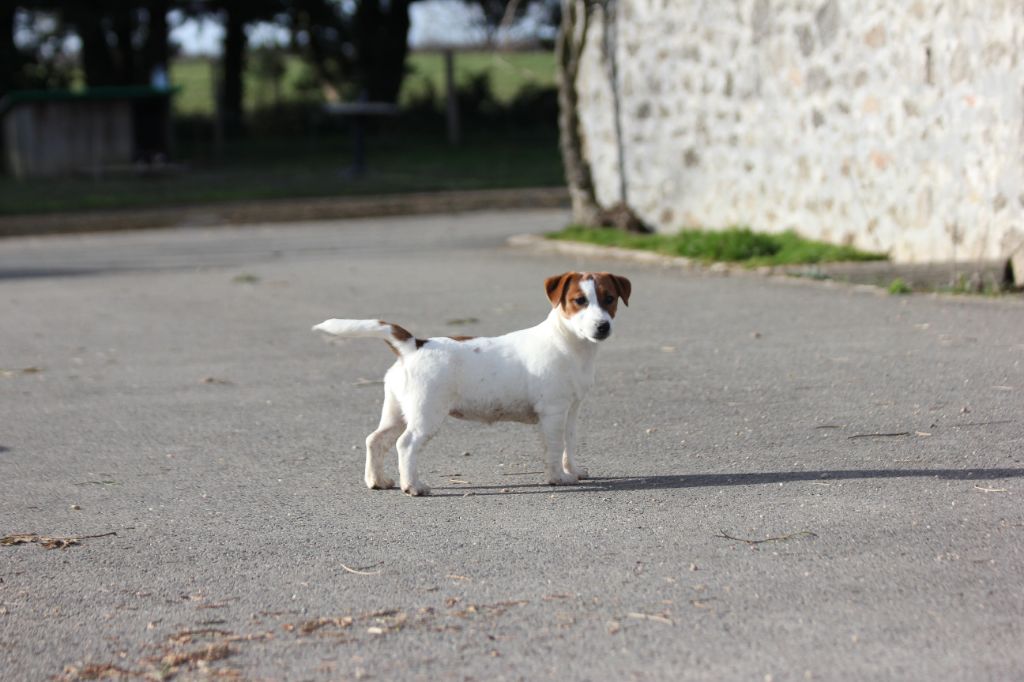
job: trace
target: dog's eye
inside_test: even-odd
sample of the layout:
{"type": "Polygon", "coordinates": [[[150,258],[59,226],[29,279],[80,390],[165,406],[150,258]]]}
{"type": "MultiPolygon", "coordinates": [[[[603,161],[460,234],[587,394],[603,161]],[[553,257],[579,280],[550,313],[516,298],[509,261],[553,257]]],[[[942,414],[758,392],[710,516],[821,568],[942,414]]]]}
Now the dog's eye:
{"type": "Polygon", "coordinates": [[[611,305],[614,301],[614,297],[610,295],[606,295],[604,299],[605,306],[606,305],[611,305]]]}
{"type": "Polygon", "coordinates": [[[586,297],[582,296],[581,297],[577,297],[574,301],[575,305],[582,306],[586,305],[587,301],[586,297]]]}

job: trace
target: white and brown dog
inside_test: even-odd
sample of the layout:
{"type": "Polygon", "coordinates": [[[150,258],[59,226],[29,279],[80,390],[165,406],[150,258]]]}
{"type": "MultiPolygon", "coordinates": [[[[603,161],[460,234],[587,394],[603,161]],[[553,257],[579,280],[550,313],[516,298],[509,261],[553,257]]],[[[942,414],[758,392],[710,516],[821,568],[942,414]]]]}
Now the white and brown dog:
{"type": "Polygon", "coordinates": [[[495,337],[439,337],[420,340],[398,325],[376,320],[329,319],[312,329],[343,337],[368,337],[384,339],[400,358],[385,374],[385,395],[380,426],[366,438],[365,484],[372,489],[392,488],[395,482],[384,475],[384,459],[391,447],[397,443],[401,489],[412,496],[430,493],[417,474],[417,456],[447,416],[483,422],[512,421],[539,425],[546,447],[546,474],[549,485],[574,484],[589,474],[575,462],[577,416],[582,399],[594,382],[594,362],[598,343],[609,337],[619,298],[627,305],[632,287],[628,279],[608,273],[569,272],[546,279],[545,287],[553,308],[545,320],[536,326],[495,337]]]}

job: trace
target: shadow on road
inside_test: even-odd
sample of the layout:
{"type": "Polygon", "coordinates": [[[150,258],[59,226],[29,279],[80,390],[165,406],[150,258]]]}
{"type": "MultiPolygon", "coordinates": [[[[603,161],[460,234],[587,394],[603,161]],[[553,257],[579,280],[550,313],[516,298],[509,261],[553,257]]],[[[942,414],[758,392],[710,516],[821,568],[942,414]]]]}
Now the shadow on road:
{"type": "Polygon", "coordinates": [[[0,267],[0,280],[17,279],[72,277],[86,276],[97,274],[104,271],[86,268],[12,268],[0,267]]]}
{"type": "Polygon", "coordinates": [[[552,486],[541,483],[519,484],[511,482],[507,485],[477,485],[433,486],[434,494],[438,496],[461,496],[468,492],[480,495],[544,494],[676,489],[685,488],[753,485],[794,482],[811,482],[826,483],[839,480],[920,478],[933,478],[941,480],[986,480],[1024,477],[1024,468],[971,468],[967,469],[885,469],[823,470],[810,471],[642,476],[636,477],[616,477],[587,479],[575,486],[552,486]]]}

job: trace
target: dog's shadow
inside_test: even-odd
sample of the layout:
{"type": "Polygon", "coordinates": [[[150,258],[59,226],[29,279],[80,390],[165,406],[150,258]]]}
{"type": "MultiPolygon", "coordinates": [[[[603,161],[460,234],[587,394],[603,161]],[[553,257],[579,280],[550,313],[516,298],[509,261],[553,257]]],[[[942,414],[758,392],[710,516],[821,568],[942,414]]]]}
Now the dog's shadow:
{"type": "Polygon", "coordinates": [[[722,473],[590,478],[572,486],[553,486],[542,483],[522,483],[510,482],[506,485],[454,485],[434,486],[432,494],[438,497],[465,496],[468,492],[477,495],[521,495],[525,494],[584,493],[649,490],[668,490],[685,488],[739,486],[799,482],[829,483],[833,481],[871,479],[928,478],[942,480],[967,480],[978,481],[1024,477],[1024,468],[972,468],[968,469],[865,469],[746,473],[722,473]]]}

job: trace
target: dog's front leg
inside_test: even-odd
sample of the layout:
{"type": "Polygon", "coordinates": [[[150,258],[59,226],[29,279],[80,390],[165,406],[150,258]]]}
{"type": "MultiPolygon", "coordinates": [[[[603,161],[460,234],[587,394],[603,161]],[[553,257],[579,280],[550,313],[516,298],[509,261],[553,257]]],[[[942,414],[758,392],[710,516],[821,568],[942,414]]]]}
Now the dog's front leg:
{"type": "Polygon", "coordinates": [[[576,431],[577,417],[581,403],[581,400],[574,400],[567,413],[565,429],[565,448],[562,457],[562,468],[564,472],[577,476],[580,479],[588,478],[589,474],[586,468],[577,466],[575,461],[576,451],[576,431]]]}
{"type": "Polygon", "coordinates": [[[430,494],[430,488],[420,481],[417,471],[417,455],[430,439],[432,434],[409,428],[398,438],[397,445],[399,461],[400,484],[402,491],[412,496],[423,496],[430,494]]]}
{"type": "Polygon", "coordinates": [[[546,452],[545,470],[548,484],[553,485],[566,485],[578,483],[577,475],[563,470],[562,463],[562,457],[566,443],[567,409],[552,410],[540,416],[540,428],[543,435],[546,452]]]}

